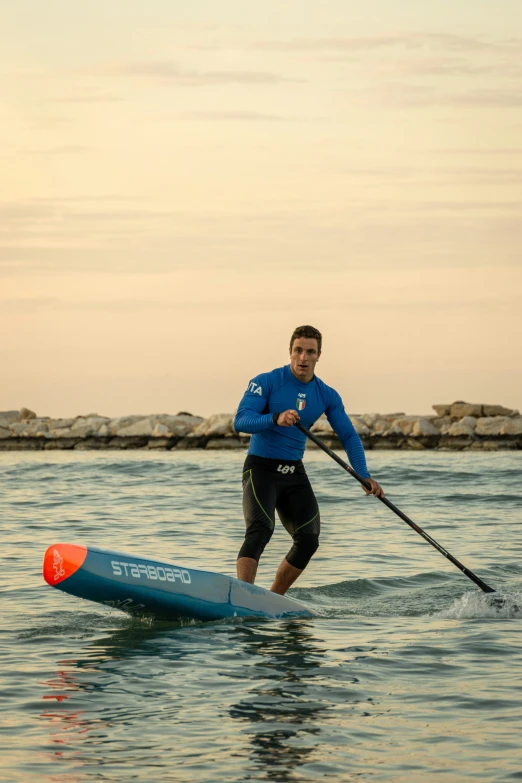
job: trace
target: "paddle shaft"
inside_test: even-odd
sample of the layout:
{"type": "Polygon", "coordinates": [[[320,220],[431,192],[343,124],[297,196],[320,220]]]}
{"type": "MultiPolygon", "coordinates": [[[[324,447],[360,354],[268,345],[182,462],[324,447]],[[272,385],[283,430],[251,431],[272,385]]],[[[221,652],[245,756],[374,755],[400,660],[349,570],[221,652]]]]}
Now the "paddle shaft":
{"type": "MultiPolygon", "coordinates": [[[[496,592],[493,588],[488,585],[469,569],[467,568],[405,514],[390,501],[385,497],[378,497],[379,500],[389,508],[407,524],[451,562],[464,574],[486,593],[491,593],[496,592]]],[[[371,489],[370,484],[364,479],[313,433],[297,421],[295,426],[342,467],[362,485],[367,489],[371,489]]]]}

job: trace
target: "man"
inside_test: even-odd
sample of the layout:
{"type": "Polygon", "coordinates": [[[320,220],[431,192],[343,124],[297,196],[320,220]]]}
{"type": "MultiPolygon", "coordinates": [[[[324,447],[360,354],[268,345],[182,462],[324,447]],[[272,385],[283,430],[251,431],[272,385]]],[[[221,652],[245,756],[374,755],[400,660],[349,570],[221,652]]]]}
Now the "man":
{"type": "Polygon", "coordinates": [[[250,382],[237,411],[234,424],[235,431],[251,433],[252,437],[243,473],[243,507],[246,525],[246,536],[237,559],[237,575],[240,580],[254,583],[260,557],[274,530],[276,509],[282,523],[293,539],[293,546],[279,566],[271,590],[283,595],[302,572],[319,546],[320,520],[318,504],[302,463],[302,458],[306,444],[306,435],[293,425],[300,420],[308,429],[325,412],[329,422],[343,444],[352,467],[372,486],[366,493],[382,497],[384,492],[377,482],[370,478],[361,441],[345,411],[340,395],[315,376],[315,367],[321,355],[322,335],[311,325],[296,328],[290,340],[290,364],[257,376],[250,382]]]}

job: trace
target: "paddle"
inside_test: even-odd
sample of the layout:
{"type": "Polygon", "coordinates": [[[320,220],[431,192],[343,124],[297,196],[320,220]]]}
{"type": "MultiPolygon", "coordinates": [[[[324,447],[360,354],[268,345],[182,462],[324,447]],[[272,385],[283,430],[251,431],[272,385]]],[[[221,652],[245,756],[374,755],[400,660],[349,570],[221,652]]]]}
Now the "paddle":
{"type": "MultiPolygon", "coordinates": [[[[495,593],[496,591],[467,568],[454,557],[444,548],[385,497],[377,498],[383,503],[450,561],[463,573],[477,585],[486,593],[495,593]]],[[[324,451],[367,489],[372,489],[367,481],[363,478],[345,462],[341,458],[316,436],[300,423],[296,422],[296,427],[300,430],[312,441],[324,451]]]]}

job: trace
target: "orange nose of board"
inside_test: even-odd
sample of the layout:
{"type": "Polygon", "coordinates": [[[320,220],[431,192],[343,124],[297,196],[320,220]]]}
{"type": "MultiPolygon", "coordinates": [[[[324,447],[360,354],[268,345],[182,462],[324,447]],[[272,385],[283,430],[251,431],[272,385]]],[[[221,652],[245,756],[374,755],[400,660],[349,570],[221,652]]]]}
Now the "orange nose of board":
{"type": "Polygon", "coordinates": [[[44,578],[49,585],[54,586],[58,584],[69,577],[79,569],[85,560],[87,553],[87,547],[78,545],[59,543],[53,545],[48,548],[44,556],[43,567],[43,574],[44,578]]]}

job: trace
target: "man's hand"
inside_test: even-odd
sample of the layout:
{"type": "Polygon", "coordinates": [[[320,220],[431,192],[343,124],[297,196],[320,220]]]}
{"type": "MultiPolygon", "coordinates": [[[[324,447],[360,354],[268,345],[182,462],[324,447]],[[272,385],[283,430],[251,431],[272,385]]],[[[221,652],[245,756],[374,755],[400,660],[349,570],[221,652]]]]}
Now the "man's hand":
{"type": "Polygon", "coordinates": [[[365,481],[372,486],[370,490],[363,486],[364,491],[366,495],[374,494],[377,497],[384,497],[385,495],[384,491],[380,486],[374,479],[370,478],[366,478],[365,481]]]}
{"type": "Polygon", "coordinates": [[[292,427],[300,418],[296,410],[291,409],[279,414],[277,421],[278,426],[292,427]]]}

